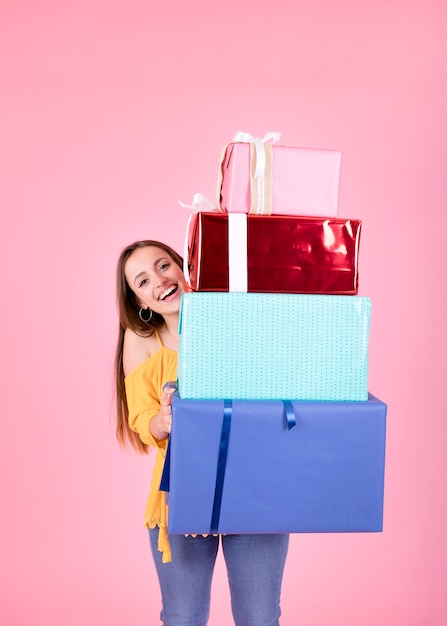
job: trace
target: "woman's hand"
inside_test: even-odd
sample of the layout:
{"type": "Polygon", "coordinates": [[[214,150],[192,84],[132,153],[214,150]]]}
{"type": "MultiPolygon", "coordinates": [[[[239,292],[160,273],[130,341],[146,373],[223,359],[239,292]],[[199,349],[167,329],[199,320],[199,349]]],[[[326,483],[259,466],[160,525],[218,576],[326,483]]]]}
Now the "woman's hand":
{"type": "Polygon", "coordinates": [[[171,383],[167,383],[163,388],[159,413],[152,418],[150,424],[151,431],[154,437],[159,440],[165,439],[171,431],[172,421],[171,405],[172,401],[172,394],[177,390],[171,383]]]}

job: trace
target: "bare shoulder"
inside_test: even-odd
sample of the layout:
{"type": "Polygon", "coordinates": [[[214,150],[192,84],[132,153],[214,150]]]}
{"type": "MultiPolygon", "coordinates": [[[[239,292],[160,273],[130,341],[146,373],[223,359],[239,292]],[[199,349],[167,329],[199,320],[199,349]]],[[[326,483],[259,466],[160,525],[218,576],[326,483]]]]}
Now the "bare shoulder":
{"type": "Polygon", "coordinates": [[[124,375],[126,376],[134,370],[152,355],[156,351],[158,344],[157,340],[155,336],[147,337],[142,337],[129,328],[125,330],[123,350],[123,363],[124,375]]]}

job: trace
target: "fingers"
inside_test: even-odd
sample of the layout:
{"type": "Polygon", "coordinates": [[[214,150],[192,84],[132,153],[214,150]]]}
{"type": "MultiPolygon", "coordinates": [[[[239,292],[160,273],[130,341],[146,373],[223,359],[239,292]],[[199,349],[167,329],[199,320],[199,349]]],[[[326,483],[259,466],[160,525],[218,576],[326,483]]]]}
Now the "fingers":
{"type": "Polygon", "coordinates": [[[161,400],[161,407],[164,408],[169,408],[170,411],[170,409],[172,401],[172,394],[174,393],[175,389],[169,388],[167,388],[163,390],[161,400]]]}
{"type": "Polygon", "coordinates": [[[161,429],[168,434],[171,430],[172,419],[171,412],[172,395],[176,390],[176,386],[174,382],[169,382],[164,385],[162,392],[160,403],[160,410],[158,418],[159,423],[161,429]]]}
{"type": "Polygon", "coordinates": [[[159,430],[166,434],[170,433],[171,429],[172,421],[170,405],[162,406],[158,415],[157,419],[159,430]]]}
{"type": "Polygon", "coordinates": [[[172,395],[176,390],[176,386],[175,382],[167,382],[163,387],[162,391],[162,395],[161,404],[164,405],[170,405],[172,401],[172,395]]]}

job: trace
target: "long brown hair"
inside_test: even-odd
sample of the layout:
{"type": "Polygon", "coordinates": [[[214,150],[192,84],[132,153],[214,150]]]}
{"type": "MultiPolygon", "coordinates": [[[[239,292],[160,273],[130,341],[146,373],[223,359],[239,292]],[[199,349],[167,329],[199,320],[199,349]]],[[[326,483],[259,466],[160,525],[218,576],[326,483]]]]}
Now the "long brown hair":
{"type": "Polygon", "coordinates": [[[124,380],[123,357],[124,331],[129,328],[141,336],[151,336],[156,330],[164,325],[164,318],[154,311],[149,323],[143,323],[139,316],[140,307],[135,294],[129,286],[126,280],[124,270],[127,261],[135,250],[146,247],[156,247],[161,249],[170,256],[179,267],[183,269],[183,258],[169,246],[161,242],[153,240],[142,240],[129,245],[120,254],[117,265],[117,305],[119,317],[119,330],[115,360],[116,413],[117,420],[116,425],[116,435],[121,445],[129,444],[138,452],[146,453],[148,449],[135,432],[130,429],[128,422],[128,411],[124,380]]]}

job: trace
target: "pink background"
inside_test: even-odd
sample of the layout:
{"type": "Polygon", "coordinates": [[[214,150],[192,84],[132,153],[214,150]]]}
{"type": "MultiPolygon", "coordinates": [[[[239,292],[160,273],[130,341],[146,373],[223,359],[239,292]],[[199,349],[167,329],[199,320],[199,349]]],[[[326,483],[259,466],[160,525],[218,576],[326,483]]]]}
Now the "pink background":
{"type": "MultiPolygon", "coordinates": [[[[140,626],[157,623],[158,590],[142,520],[152,460],[121,451],[114,440],[112,374],[117,324],[114,287],[115,262],[122,247],[137,238],[161,238],[181,251],[187,213],[176,200],[190,201],[197,190],[213,196],[220,150],[238,129],[258,135],[279,129],[284,144],[344,151],[339,215],[364,220],[360,256],[360,294],[372,297],[373,309],[370,351],[370,390],[389,404],[384,529],[382,534],[294,535],[284,581],[282,626],[440,626],[447,623],[446,578],[446,412],[441,394],[447,373],[444,295],[446,262],[447,138],[447,3],[443,0],[276,0],[228,0],[220,4],[204,0],[167,0],[158,3],[139,0],[0,0],[0,137],[2,417],[1,449],[0,626],[140,626]]],[[[211,626],[232,624],[224,569],[220,559],[214,582],[211,626]]]]}

